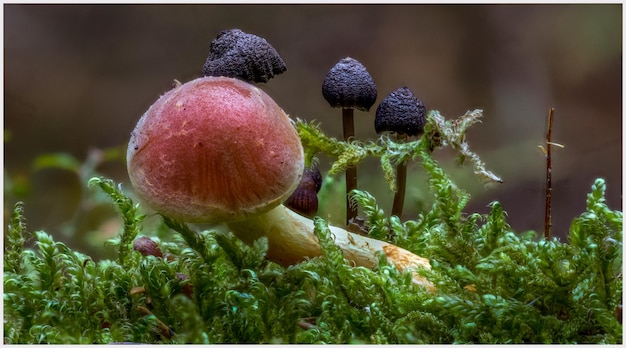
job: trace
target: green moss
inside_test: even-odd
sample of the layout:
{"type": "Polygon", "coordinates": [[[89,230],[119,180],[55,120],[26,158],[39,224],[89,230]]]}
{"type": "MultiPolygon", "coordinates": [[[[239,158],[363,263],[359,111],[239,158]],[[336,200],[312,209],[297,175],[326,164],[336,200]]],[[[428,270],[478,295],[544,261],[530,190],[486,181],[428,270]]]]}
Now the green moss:
{"type": "Polygon", "coordinates": [[[507,223],[503,205],[494,201],[488,214],[468,214],[463,211],[470,196],[454,184],[430,154],[436,147],[449,146],[458,151],[461,160],[469,159],[479,177],[499,181],[465,144],[464,132],[477,118],[478,110],[454,120],[446,121],[436,112],[430,112],[425,135],[417,142],[397,144],[384,137],[377,142],[347,143],[326,137],[316,125],[296,122],[309,161],[322,153],[336,160],[330,172],[336,173],[369,157],[379,158],[389,186],[394,189],[395,166],[404,160],[418,160],[428,175],[433,204],[414,220],[402,221],[385,213],[367,191],[354,191],[351,197],[363,213],[371,237],[389,241],[430,259],[433,270],[420,272],[438,287],[434,294],[412,284],[410,274],[402,273],[382,259],[377,268],[351,267],[334,244],[326,220],[315,218],[315,231],[324,255],[286,268],[266,260],[267,241],[263,238],[248,246],[225,230],[199,230],[165,217],[155,230],[142,227],[145,216],[116,182],[100,177],[91,178],[89,185],[106,194],[118,209],[122,225],[119,236],[109,241],[106,247],[118,249],[116,257],[95,262],[88,256],[75,251],[43,231],[29,232],[23,217],[24,205],[16,204],[6,232],[4,262],[4,343],[100,343],[123,342],[168,343],[597,343],[622,343],[621,315],[615,314],[622,297],[622,212],[611,210],[603,199],[607,184],[600,178],[595,181],[588,196],[586,211],[572,221],[568,242],[539,239],[534,232],[515,233],[507,223]],[[144,256],[133,250],[132,242],[140,235],[152,236],[167,257],[144,256]],[[35,240],[34,248],[25,247],[28,240],[35,240]]]}

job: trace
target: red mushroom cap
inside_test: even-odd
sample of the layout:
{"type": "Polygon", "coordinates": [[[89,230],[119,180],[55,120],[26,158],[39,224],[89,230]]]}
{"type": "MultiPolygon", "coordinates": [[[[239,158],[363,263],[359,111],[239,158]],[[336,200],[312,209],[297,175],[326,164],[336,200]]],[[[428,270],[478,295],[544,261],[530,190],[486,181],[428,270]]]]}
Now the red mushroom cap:
{"type": "Polygon", "coordinates": [[[159,213],[188,222],[226,222],[239,220],[274,208],[290,195],[298,185],[304,168],[303,151],[298,135],[288,116],[265,92],[250,84],[233,78],[223,77],[202,77],[186,83],[169,91],[160,97],[141,118],[131,134],[127,155],[127,166],[131,182],[138,196],[159,213]]]}

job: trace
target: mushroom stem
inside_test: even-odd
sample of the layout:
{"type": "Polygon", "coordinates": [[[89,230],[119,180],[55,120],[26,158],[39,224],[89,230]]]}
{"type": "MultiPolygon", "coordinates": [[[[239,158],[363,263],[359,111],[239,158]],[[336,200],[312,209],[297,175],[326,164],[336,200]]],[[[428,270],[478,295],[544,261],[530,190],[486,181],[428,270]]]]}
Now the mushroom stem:
{"type": "MultiPolygon", "coordinates": [[[[395,193],[393,203],[391,215],[394,215],[401,219],[405,197],[406,186],[407,166],[407,161],[402,161],[397,167],[397,189],[395,193]]],[[[407,136],[403,134],[398,134],[396,142],[400,143],[406,140],[407,136]]]]}
{"type": "MultiPolygon", "coordinates": [[[[348,225],[358,216],[358,209],[355,205],[351,205],[349,195],[351,191],[357,188],[357,170],[355,166],[351,166],[346,169],[345,173],[346,185],[346,225],[348,225]]],[[[354,109],[350,108],[342,108],[343,128],[343,135],[345,142],[352,138],[353,138],[355,134],[353,117],[354,113],[354,109]]]]}
{"type": "MultiPolygon", "coordinates": [[[[282,204],[266,213],[261,214],[242,221],[228,223],[228,228],[243,241],[249,244],[265,235],[268,239],[269,249],[266,258],[284,266],[292,265],[306,259],[322,255],[318,240],[314,233],[314,221],[289,210],[282,204]]],[[[382,252],[386,257],[397,269],[410,271],[420,268],[430,269],[429,260],[414,254],[395,245],[349,232],[339,227],[329,226],[337,246],[343,251],[344,257],[354,265],[372,268],[378,265],[378,253],[382,252]]],[[[413,283],[422,286],[430,291],[434,291],[434,285],[426,279],[415,272],[412,272],[413,283]]]]}

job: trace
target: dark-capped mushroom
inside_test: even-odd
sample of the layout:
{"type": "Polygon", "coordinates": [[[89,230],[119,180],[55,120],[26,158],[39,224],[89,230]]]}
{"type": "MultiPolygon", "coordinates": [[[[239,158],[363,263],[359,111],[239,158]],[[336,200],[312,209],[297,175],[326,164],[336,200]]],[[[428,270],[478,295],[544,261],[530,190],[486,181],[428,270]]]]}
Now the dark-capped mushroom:
{"type": "MultiPolygon", "coordinates": [[[[322,87],[322,94],[331,107],[338,108],[342,108],[343,132],[343,137],[346,142],[354,137],[354,109],[362,111],[368,111],[375,102],[377,97],[377,89],[373,79],[364,66],[357,60],[350,57],[347,57],[342,59],[333,67],[329,71],[324,80],[322,87]]],[[[346,194],[348,195],[352,190],[357,188],[357,174],[356,167],[352,166],[347,168],[345,173],[346,181],[346,194]]],[[[347,208],[346,221],[347,225],[356,218],[358,212],[356,206],[350,204],[350,200],[346,196],[346,210],[347,208]]]]}
{"type": "Polygon", "coordinates": [[[224,30],[212,41],[209,55],[202,69],[202,76],[221,76],[237,78],[252,83],[266,82],[273,77],[286,71],[286,65],[275,49],[263,38],[255,35],[246,33],[238,29],[224,30]]]}
{"type": "MultiPolygon", "coordinates": [[[[425,107],[422,101],[415,96],[410,89],[406,87],[402,87],[392,92],[381,102],[376,111],[375,122],[375,129],[378,134],[387,131],[396,134],[396,141],[401,142],[405,141],[407,136],[418,136],[422,134],[424,130],[425,120],[425,107]]],[[[404,161],[397,166],[397,190],[394,196],[393,206],[391,214],[401,217],[404,201],[406,186],[406,162],[404,161]]]]}

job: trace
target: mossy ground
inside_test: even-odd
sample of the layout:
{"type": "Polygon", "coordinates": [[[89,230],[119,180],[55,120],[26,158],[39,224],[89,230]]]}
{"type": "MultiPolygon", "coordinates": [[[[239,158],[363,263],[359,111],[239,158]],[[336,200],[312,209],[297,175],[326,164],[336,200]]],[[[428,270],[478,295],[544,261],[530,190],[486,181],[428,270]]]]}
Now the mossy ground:
{"type": "Polygon", "coordinates": [[[315,218],[315,230],[324,255],[286,268],[264,259],[268,241],[262,238],[250,246],[223,230],[199,230],[165,217],[155,231],[144,226],[144,213],[113,180],[94,176],[88,184],[98,192],[104,192],[115,204],[124,225],[119,235],[106,244],[117,251],[116,257],[97,261],[56,241],[44,231],[30,232],[24,220],[24,205],[16,204],[5,235],[4,274],[4,343],[101,343],[122,342],[171,343],[622,343],[621,307],[622,295],[622,212],[609,209],[604,198],[606,183],[601,179],[595,180],[587,197],[586,211],[572,221],[567,241],[541,239],[533,232],[517,233],[507,224],[504,206],[494,201],[488,214],[467,214],[463,209],[471,197],[453,183],[429,153],[438,146],[450,146],[473,163],[476,174],[489,180],[497,179],[464,144],[464,132],[473,119],[469,116],[450,123],[431,113],[425,137],[414,143],[396,144],[385,139],[373,144],[346,143],[325,137],[315,125],[298,122],[297,126],[310,161],[319,152],[338,158],[331,170],[336,172],[369,156],[379,157],[388,182],[393,189],[395,165],[404,160],[417,159],[427,173],[434,203],[414,220],[402,221],[386,214],[367,191],[354,191],[352,198],[362,212],[371,237],[387,240],[431,260],[432,270],[420,272],[438,287],[434,294],[412,284],[410,274],[398,272],[383,259],[375,270],[349,266],[333,242],[326,220],[315,218]],[[152,236],[165,257],[145,256],[133,250],[133,241],[140,235],[152,236]],[[28,241],[35,241],[32,249],[26,247],[28,241]]]}

